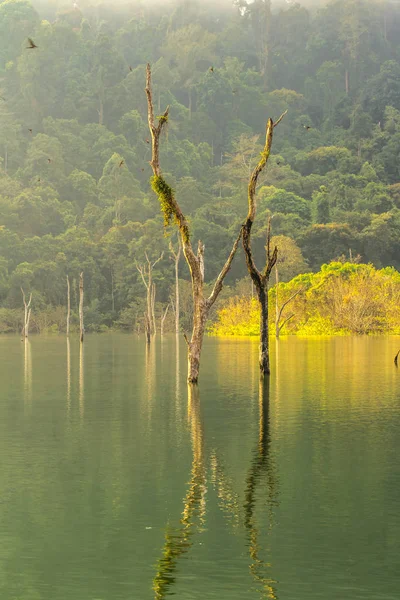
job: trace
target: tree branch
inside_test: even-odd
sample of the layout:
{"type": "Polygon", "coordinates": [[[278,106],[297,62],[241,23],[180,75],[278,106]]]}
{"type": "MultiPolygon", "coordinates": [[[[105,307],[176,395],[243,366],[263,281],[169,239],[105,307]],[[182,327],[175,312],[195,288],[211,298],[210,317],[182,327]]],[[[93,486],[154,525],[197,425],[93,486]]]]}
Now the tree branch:
{"type": "Polygon", "coordinates": [[[278,325],[279,329],[279,333],[281,331],[285,324],[295,316],[293,312],[292,314],[285,319],[281,325],[278,325]]]}
{"type": "Polygon", "coordinates": [[[278,321],[278,323],[282,315],[284,309],[297,295],[305,290],[304,286],[292,294],[282,305],[279,310],[279,314],[278,321]]]}
{"type": "Polygon", "coordinates": [[[160,118],[157,126],[155,125],[151,78],[151,67],[147,63],[146,74],[146,93],[148,109],[148,122],[152,140],[152,159],[150,162],[154,176],[152,180],[152,185],[153,191],[157,194],[164,216],[164,221],[167,226],[173,217],[180,231],[184,252],[190,269],[193,276],[199,278],[200,276],[198,261],[191,244],[190,239],[189,225],[176,200],[173,190],[166,182],[162,176],[159,161],[159,141],[161,132],[168,119],[169,107],[160,118]]]}
{"type": "Polygon", "coordinates": [[[284,111],[278,119],[273,125],[274,128],[277,127],[282,120],[285,116],[287,114],[288,110],[284,111]]]}
{"type": "Polygon", "coordinates": [[[274,126],[271,118],[267,121],[266,134],[266,138],[265,145],[258,163],[252,172],[248,186],[248,213],[243,230],[243,245],[245,253],[246,261],[249,273],[257,288],[260,289],[262,284],[262,275],[256,266],[252,255],[251,244],[251,230],[255,219],[256,213],[255,193],[259,175],[267,163],[270,154],[272,143],[274,126]]]}
{"type": "Polygon", "coordinates": [[[164,251],[162,251],[160,256],[151,266],[151,268],[155,268],[154,267],[158,262],[162,260],[164,255],[164,251]]]}
{"type": "Polygon", "coordinates": [[[145,279],[144,274],[144,268],[136,262],[135,261],[135,265],[142,278],[144,284],[146,288],[147,289],[148,289],[148,285],[145,279]]]}
{"type": "Polygon", "coordinates": [[[242,235],[243,229],[242,225],[238,236],[235,241],[229,256],[225,264],[217,278],[213,289],[207,301],[208,306],[210,307],[213,305],[222,289],[224,280],[231,267],[231,264],[236,253],[240,239],[242,235]]]}

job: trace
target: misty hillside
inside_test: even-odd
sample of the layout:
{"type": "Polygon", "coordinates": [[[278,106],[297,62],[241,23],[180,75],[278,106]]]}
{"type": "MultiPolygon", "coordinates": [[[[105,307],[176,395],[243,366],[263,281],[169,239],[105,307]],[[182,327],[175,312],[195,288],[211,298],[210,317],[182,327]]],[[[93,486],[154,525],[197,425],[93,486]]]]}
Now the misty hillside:
{"type": "MultiPolygon", "coordinates": [[[[161,166],[191,224],[194,239],[201,238],[206,246],[206,277],[209,282],[223,264],[247,210],[246,189],[250,171],[262,147],[266,120],[289,110],[274,137],[273,154],[259,189],[255,250],[262,256],[268,215],[273,214],[273,234],[293,238],[302,253],[301,267],[317,271],[321,264],[350,253],[378,267],[400,265],[400,6],[391,3],[341,0],[310,11],[298,4],[275,5],[273,12],[264,0],[210,3],[192,1],[93,5],[81,0],[64,7],[45,1],[7,0],[0,4],[0,308],[0,330],[18,329],[22,287],[33,292],[37,330],[63,328],[67,273],[73,281],[73,305],[76,309],[79,272],[85,272],[88,331],[114,325],[129,326],[142,315],[145,291],[135,263],[166,252],[155,273],[158,302],[167,303],[173,281],[173,265],[167,247],[177,236],[165,237],[158,202],[149,184],[151,173],[145,90],[145,63],[152,63],[156,106],[161,113],[170,104],[170,119],[161,150],[161,166]]],[[[235,259],[230,284],[247,275],[242,254],[235,259]]],[[[181,262],[181,279],[188,279],[187,266],[181,262]]]]}

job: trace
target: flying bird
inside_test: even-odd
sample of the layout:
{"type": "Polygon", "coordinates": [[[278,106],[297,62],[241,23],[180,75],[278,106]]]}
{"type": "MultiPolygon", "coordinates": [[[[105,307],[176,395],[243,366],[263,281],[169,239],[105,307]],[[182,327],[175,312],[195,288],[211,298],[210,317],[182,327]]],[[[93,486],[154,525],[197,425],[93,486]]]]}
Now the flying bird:
{"type": "Polygon", "coordinates": [[[148,139],[146,139],[146,143],[149,144],[150,144],[150,140],[148,139]]]}
{"type": "Polygon", "coordinates": [[[28,128],[29,133],[32,134],[33,131],[32,128],[28,128]]]}
{"type": "Polygon", "coordinates": [[[49,158],[47,160],[49,164],[53,161],[51,160],[53,159],[49,158]]]}
{"type": "Polygon", "coordinates": [[[214,68],[212,65],[209,70],[211,71],[209,72],[214,72],[214,68]]]}
{"type": "Polygon", "coordinates": [[[31,38],[28,38],[29,46],[26,47],[26,49],[33,49],[38,48],[38,47],[31,38]]]}
{"type": "Polygon", "coordinates": [[[122,159],[119,164],[119,168],[121,168],[122,167],[124,163],[124,159],[122,159]]]}
{"type": "Polygon", "coordinates": [[[303,126],[307,131],[311,129],[311,126],[307,125],[303,125],[303,126]]]}

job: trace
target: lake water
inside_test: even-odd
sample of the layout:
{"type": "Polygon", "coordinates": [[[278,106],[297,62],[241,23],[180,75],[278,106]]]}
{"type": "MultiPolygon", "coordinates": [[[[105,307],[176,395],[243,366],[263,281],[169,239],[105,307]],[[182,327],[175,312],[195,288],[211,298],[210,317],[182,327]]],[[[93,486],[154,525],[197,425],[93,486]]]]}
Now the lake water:
{"type": "Polygon", "coordinates": [[[82,351],[77,338],[33,337],[26,344],[17,337],[0,336],[0,600],[154,600],[174,596],[179,600],[257,600],[398,600],[400,596],[400,373],[392,360],[400,345],[400,337],[313,339],[282,339],[277,347],[272,339],[272,374],[268,385],[259,385],[256,340],[208,339],[205,343],[199,391],[186,389],[185,341],[177,348],[175,336],[158,339],[148,351],[142,339],[126,335],[87,336],[82,351]]]}

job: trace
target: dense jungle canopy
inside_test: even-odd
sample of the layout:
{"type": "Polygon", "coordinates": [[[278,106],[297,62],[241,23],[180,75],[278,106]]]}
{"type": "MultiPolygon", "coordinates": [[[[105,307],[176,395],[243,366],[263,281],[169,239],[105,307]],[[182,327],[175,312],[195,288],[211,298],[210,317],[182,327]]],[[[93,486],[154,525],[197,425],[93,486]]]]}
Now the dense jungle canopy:
{"type": "MultiPolygon", "coordinates": [[[[304,272],[317,272],[322,265],[340,257],[355,257],[380,269],[400,265],[400,6],[390,2],[342,0],[308,8],[296,3],[271,4],[263,0],[212,3],[190,0],[156,4],[132,1],[129,5],[41,2],[6,0],[0,6],[0,331],[17,330],[21,324],[21,287],[33,294],[33,330],[61,330],[65,327],[66,275],[71,277],[73,310],[77,313],[79,272],[85,272],[86,329],[94,331],[112,326],[140,328],[146,292],[135,264],[166,252],[154,270],[159,313],[173,292],[174,268],[167,245],[177,243],[174,230],[164,232],[158,202],[150,186],[150,152],[145,89],[145,63],[152,63],[155,100],[160,113],[170,104],[170,120],[162,141],[161,166],[191,224],[193,240],[202,239],[206,249],[206,280],[211,282],[226,259],[247,210],[246,189],[249,175],[262,147],[266,120],[289,110],[274,139],[273,153],[257,193],[258,211],[253,244],[257,255],[263,257],[267,217],[273,215],[273,235],[281,239],[289,257],[281,269],[282,282],[304,272]],[[38,48],[28,48],[30,37],[38,48]]],[[[182,328],[190,325],[190,289],[186,264],[181,260],[182,328]]],[[[234,262],[226,295],[237,293],[248,272],[241,252],[234,262]]]]}

